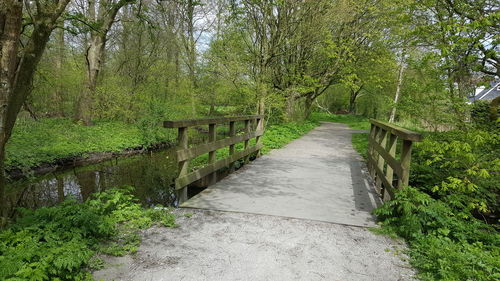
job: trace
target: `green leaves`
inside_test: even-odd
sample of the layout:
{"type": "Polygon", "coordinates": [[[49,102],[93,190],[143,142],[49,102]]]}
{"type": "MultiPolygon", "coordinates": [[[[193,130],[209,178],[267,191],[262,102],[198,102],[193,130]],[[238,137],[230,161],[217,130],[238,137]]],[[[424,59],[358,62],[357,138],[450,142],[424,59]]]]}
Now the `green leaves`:
{"type": "Polygon", "coordinates": [[[31,168],[46,163],[53,163],[58,160],[84,156],[90,153],[109,152],[120,152],[126,149],[144,147],[161,142],[168,141],[173,138],[165,129],[161,128],[157,121],[161,118],[155,114],[154,121],[147,121],[138,126],[115,121],[99,121],[93,126],[84,126],[76,124],[69,119],[57,118],[44,119],[37,121],[20,120],[16,126],[7,147],[7,154],[6,165],[8,169],[21,168],[31,168]],[[154,130],[152,134],[146,133],[154,130]]]}
{"type": "Polygon", "coordinates": [[[411,263],[419,270],[419,279],[426,280],[496,280],[500,277],[500,237],[494,214],[499,214],[498,196],[499,192],[498,155],[499,135],[494,132],[475,130],[427,134],[422,143],[415,144],[412,163],[411,185],[416,186],[397,191],[395,199],[386,203],[375,211],[385,232],[393,233],[405,238],[410,246],[411,263]],[[485,223],[488,219],[493,226],[485,223]]]}
{"type": "Polygon", "coordinates": [[[35,211],[29,210],[23,210],[20,218],[10,228],[0,232],[0,280],[91,280],[91,275],[86,271],[86,267],[97,267],[99,262],[92,258],[96,252],[118,255],[122,255],[136,251],[140,243],[139,230],[150,227],[155,224],[159,224],[170,227],[175,227],[175,216],[167,209],[160,207],[152,209],[143,209],[132,195],[130,187],[122,189],[112,189],[95,195],[94,199],[80,204],[74,201],[67,201],[57,206],[48,208],[42,208],[35,211]]]}

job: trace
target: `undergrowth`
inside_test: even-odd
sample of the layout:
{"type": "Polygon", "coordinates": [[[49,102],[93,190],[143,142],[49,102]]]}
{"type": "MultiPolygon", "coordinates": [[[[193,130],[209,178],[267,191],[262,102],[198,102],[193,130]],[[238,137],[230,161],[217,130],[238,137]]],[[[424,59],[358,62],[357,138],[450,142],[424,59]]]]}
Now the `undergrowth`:
{"type": "Polygon", "coordinates": [[[500,236],[494,227],[472,217],[465,219],[460,217],[452,206],[440,200],[435,199],[413,187],[407,187],[397,192],[395,199],[387,202],[374,212],[378,217],[383,227],[379,232],[387,234],[395,234],[406,239],[409,246],[410,263],[419,270],[418,277],[422,280],[500,280],[500,236]]]}
{"type": "Polygon", "coordinates": [[[93,126],[84,126],[73,122],[69,119],[59,118],[46,118],[38,121],[23,119],[19,119],[14,129],[13,134],[6,147],[6,166],[7,170],[15,168],[28,169],[44,163],[52,163],[57,160],[74,157],[84,157],[91,153],[104,152],[120,152],[126,149],[134,148],[147,147],[158,142],[171,140],[175,138],[169,130],[160,128],[160,124],[153,124],[162,130],[156,130],[154,134],[143,123],[131,124],[115,121],[96,121],[93,126]]]}
{"type": "Polygon", "coordinates": [[[497,132],[471,128],[466,130],[426,134],[423,142],[415,144],[412,162],[410,184],[415,187],[408,187],[396,192],[396,197],[375,211],[382,226],[379,232],[401,236],[408,242],[410,262],[418,271],[418,277],[423,280],[500,280],[500,246],[499,223],[500,209],[499,204],[500,160],[500,138],[497,132]]]}
{"type": "Polygon", "coordinates": [[[78,203],[73,200],[68,200],[58,206],[41,208],[34,211],[23,209],[17,221],[6,229],[0,232],[0,280],[92,280],[89,270],[96,269],[102,266],[103,262],[96,254],[122,255],[135,252],[140,242],[139,230],[151,227],[156,224],[175,228],[175,216],[168,210],[160,207],[147,209],[143,209],[131,193],[131,187],[122,189],[111,189],[104,192],[95,194],[94,198],[83,203],[78,203]]]}
{"type": "Polygon", "coordinates": [[[369,119],[363,116],[348,114],[329,114],[321,112],[315,112],[311,113],[310,120],[315,122],[324,121],[339,123],[347,124],[350,128],[358,130],[369,130],[370,126],[369,119]]]}

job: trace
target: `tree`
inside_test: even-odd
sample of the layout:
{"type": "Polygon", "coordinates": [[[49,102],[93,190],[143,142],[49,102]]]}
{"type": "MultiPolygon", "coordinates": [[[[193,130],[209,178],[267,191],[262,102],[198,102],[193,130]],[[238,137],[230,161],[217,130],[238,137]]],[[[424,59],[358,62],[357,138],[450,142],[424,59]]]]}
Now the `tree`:
{"type": "Polygon", "coordinates": [[[109,33],[117,15],[119,10],[124,6],[134,2],[134,0],[88,0],[86,7],[86,17],[87,25],[91,27],[89,40],[85,52],[85,60],[87,69],[85,86],[81,93],[78,103],[78,107],[75,118],[77,120],[81,120],[86,125],[91,125],[92,113],[91,109],[92,99],[95,95],[99,74],[104,63],[104,54],[109,33]]]}
{"type": "Polygon", "coordinates": [[[6,179],[4,162],[5,158],[5,146],[11,135],[18,114],[32,89],[31,84],[35,70],[42,56],[50,36],[70,0],[41,1],[37,0],[26,2],[19,0],[5,0],[0,5],[0,133],[0,209],[2,217],[6,217],[5,191],[6,179]],[[27,15],[23,20],[24,7],[27,15]],[[20,39],[24,39],[23,45],[20,39]]]}
{"type": "Polygon", "coordinates": [[[427,0],[423,1],[415,1],[413,19],[417,26],[416,33],[419,44],[425,44],[429,50],[438,51],[442,59],[441,67],[446,79],[449,98],[452,104],[457,125],[462,126],[466,118],[464,98],[470,93],[472,86],[470,82],[474,73],[479,71],[489,75],[499,75],[499,57],[498,46],[500,38],[497,33],[500,26],[500,15],[498,11],[498,1],[492,0],[469,1],[463,0],[427,0]]]}

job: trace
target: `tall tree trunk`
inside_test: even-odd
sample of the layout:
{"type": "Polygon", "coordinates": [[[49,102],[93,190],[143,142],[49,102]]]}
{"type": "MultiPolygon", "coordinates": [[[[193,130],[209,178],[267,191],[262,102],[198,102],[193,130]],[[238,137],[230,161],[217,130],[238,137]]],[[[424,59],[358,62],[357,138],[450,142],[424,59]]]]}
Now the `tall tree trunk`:
{"type": "Polygon", "coordinates": [[[99,28],[90,32],[90,41],[85,54],[87,70],[85,86],[80,95],[78,102],[77,111],[75,116],[77,120],[83,121],[85,125],[91,125],[92,113],[92,102],[96,91],[99,74],[103,63],[105,47],[108,32],[110,30],[118,12],[122,7],[134,1],[132,0],[119,0],[117,3],[110,0],[102,0],[97,2],[96,0],[88,0],[87,17],[99,28]]]}
{"type": "Polygon", "coordinates": [[[9,120],[9,107],[11,94],[15,86],[15,78],[17,63],[18,44],[22,25],[22,1],[8,0],[2,4],[0,12],[0,46],[1,50],[0,65],[0,152],[0,228],[4,223],[7,216],[6,191],[6,179],[4,162],[5,158],[5,146],[10,136],[9,120]]]}
{"type": "Polygon", "coordinates": [[[390,123],[394,123],[396,114],[396,109],[400,96],[401,87],[403,79],[403,75],[405,66],[404,56],[405,58],[405,52],[403,51],[402,53],[400,65],[398,74],[396,92],[395,94],[394,101],[389,120],[390,123]]]}
{"type": "Polygon", "coordinates": [[[349,91],[351,91],[349,101],[349,112],[353,114],[355,113],[356,109],[356,100],[363,87],[362,85],[360,88],[356,90],[352,89],[349,91]]]}
{"type": "MultiPolygon", "coordinates": [[[[55,104],[55,111],[57,116],[63,117],[65,116],[64,107],[64,99],[63,97],[64,93],[63,72],[63,68],[65,56],[65,45],[64,30],[64,26],[56,30],[57,49],[57,53],[56,57],[55,64],[57,79],[57,83],[55,91],[53,93],[53,101],[55,104]]],[[[64,21],[62,24],[64,25],[64,21]]]]}
{"type": "Polygon", "coordinates": [[[288,121],[292,121],[295,115],[295,106],[294,108],[296,98],[292,95],[291,95],[287,98],[286,103],[286,118],[288,121]]]}
{"type": "Polygon", "coordinates": [[[23,46],[22,52],[19,52],[20,44],[20,36],[22,28],[22,12],[24,2],[19,0],[4,0],[0,6],[0,123],[0,213],[2,218],[0,223],[4,223],[6,216],[6,206],[5,189],[6,183],[5,166],[4,162],[5,158],[5,146],[11,135],[18,114],[27,97],[31,92],[32,80],[37,66],[45,49],[48,40],[57,20],[68,4],[69,0],[60,0],[57,2],[52,1],[49,3],[39,2],[40,7],[34,16],[33,29],[31,36],[23,46]],[[43,5],[50,5],[50,8],[46,7],[43,5]],[[22,57],[18,57],[19,53],[22,57]]]}
{"type": "Polygon", "coordinates": [[[311,115],[312,109],[312,105],[314,101],[316,98],[311,96],[307,96],[305,99],[304,104],[305,109],[304,114],[304,120],[306,120],[311,115]]]}
{"type": "Polygon", "coordinates": [[[98,78],[102,65],[102,61],[104,53],[105,41],[102,35],[101,35],[96,32],[92,32],[89,45],[87,49],[86,56],[87,75],[86,77],[85,86],[82,91],[78,103],[77,116],[77,120],[82,121],[86,125],[92,125],[92,102],[96,92],[98,78]]]}

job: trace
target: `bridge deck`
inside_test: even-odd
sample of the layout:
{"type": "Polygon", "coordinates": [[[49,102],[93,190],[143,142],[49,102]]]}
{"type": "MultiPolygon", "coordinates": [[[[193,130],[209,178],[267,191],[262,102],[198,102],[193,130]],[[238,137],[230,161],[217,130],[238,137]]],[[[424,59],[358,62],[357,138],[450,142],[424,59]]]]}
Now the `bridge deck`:
{"type": "Polygon", "coordinates": [[[353,149],[351,143],[351,134],[355,131],[342,124],[325,122],[304,136],[292,142],[282,149],[276,150],[256,160],[182,204],[182,207],[261,214],[322,221],[357,226],[375,226],[375,221],[370,212],[381,203],[373,187],[369,182],[359,155],[353,149]]]}

